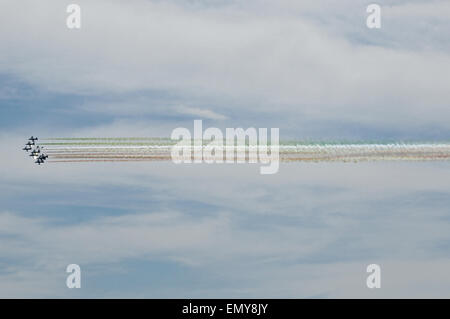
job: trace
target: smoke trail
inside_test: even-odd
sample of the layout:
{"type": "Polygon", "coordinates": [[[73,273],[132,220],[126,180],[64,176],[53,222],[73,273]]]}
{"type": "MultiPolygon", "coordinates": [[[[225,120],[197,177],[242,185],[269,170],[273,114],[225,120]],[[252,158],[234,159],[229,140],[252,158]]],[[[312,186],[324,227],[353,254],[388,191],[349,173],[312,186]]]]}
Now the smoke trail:
{"type": "MultiPolygon", "coordinates": [[[[279,160],[283,162],[350,162],[373,161],[450,161],[450,143],[369,143],[365,142],[353,143],[347,143],[337,142],[333,143],[288,141],[279,143],[279,160]]],[[[44,148],[50,163],[93,162],[146,161],[171,161],[171,148],[178,142],[167,138],[123,137],[119,138],[50,138],[42,139],[39,145],[44,148]]],[[[249,161],[258,153],[251,150],[259,150],[260,145],[249,145],[227,146],[225,141],[222,147],[218,146],[216,150],[221,151],[225,157],[227,148],[245,148],[245,152],[235,155],[234,160],[242,159],[249,161]]],[[[206,160],[211,159],[205,153],[201,159],[206,160]]],[[[193,151],[192,160],[196,159],[193,151]]],[[[209,142],[204,142],[205,146],[209,142]]]]}

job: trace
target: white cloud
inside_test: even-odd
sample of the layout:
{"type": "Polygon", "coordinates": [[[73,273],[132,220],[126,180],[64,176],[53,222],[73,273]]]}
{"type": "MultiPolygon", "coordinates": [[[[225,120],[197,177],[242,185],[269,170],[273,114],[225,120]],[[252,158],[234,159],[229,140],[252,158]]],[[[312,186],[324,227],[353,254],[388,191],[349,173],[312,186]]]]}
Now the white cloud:
{"type": "MultiPolygon", "coordinates": [[[[323,18],[321,9],[326,5],[331,22],[335,19],[332,9],[336,7],[341,15],[348,7],[352,18],[361,4],[328,5],[309,2],[301,6],[289,0],[276,5],[277,10],[264,10],[275,6],[265,3],[256,10],[257,4],[203,7],[143,1],[127,2],[110,1],[80,2],[83,9],[83,25],[81,31],[68,30],[64,24],[65,11],[61,3],[53,1],[27,2],[28,10],[20,10],[15,1],[5,3],[1,16],[0,38],[5,47],[0,54],[0,70],[17,75],[36,85],[55,91],[84,92],[102,94],[151,90],[161,90],[216,99],[230,99],[246,105],[245,110],[292,114],[313,119],[353,121],[363,124],[412,127],[418,124],[439,125],[448,129],[448,101],[450,97],[447,85],[450,72],[450,56],[441,50],[414,51],[407,46],[394,49],[381,46],[366,46],[347,39],[345,34],[332,29],[333,25],[318,23],[317,17],[323,18]],[[293,14],[286,13],[293,7],[293,14]]],[[[408,16],[410,11],[419,12],[406,5],[387,10],[395,18],[408,16]]],[[[442,2],[426,6],[427,17],[449,6],[442,2]]],[[[197,110],[190,110],[216,119],[223,112],[217,109],[197,110]]],[[[231,103],[222,107],[237,108],[231,103]]],[[[359,32],[359,34],[371,38],[370,34],[359,32]]],[[[383,30],[386,34],[397,31],[383,30]]],[[[360,16],[363,25],[364,11],[360,16]]]]}
{"type": "Polygon", "coordinates": [[[191,107],[183,105],[178,105],[175,109],[178,113],[183,114],[194,116],[203,119],[222,120],[227,119],[227,117],[221,114],[215,112],[211,110],[194,107],[191,107]]]}

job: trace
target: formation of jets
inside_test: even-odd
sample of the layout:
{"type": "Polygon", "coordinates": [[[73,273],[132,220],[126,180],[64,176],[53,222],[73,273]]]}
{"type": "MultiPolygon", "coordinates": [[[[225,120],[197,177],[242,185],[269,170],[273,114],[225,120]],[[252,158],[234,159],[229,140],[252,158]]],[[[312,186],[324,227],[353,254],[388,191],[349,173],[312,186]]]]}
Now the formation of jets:
{"type": "Polygon", "coordinates": [[[36,144],[36,142],[39,138],[31,136],[28,140],[25,146],[22,150],[24,150],[27,152],[31,151],[29,155],[29,156],[34,158],[36,160],[35,163],[39,165],[44,163],[45,161],[48,157],[48,155],[43,154],[42,151],[43,147],[40,146],[36,144]]]}

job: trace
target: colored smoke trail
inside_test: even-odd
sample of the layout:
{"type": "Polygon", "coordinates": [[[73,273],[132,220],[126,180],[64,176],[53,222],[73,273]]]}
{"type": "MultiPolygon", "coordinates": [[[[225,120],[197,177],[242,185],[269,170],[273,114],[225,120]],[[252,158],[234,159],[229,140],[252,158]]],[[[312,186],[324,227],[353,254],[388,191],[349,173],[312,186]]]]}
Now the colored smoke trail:
{"type": "MultiPolygon", "coordinates": [[[[290,141],[292,142],[280,142],[279,147],[279,160],[283,162],[349,162],[372,161],[450,161],[450,143],[315,143],[290,141]]],[[[50,163],[91,162],[168,161],[172,160],[171,153],[172,147],[178,142],[167,138],[142,138],[131,137],[127,138],[54,138],[42,139],[39,144],[43,147],[50,163]]],[[[239,155],[235,154],[234,160],[240,159],[245,161],[258,160],[258,151],[267,153],[267,149],[257,145],[241,145],[236,147],[245,151],[239,155]]],[[[223,152],[223,161],[225,158],[227,149],[236,149],[233,145],[227,146],[225,141],[223,146],[215,149],[223,152]]],[[[213,158],[204,153],[202,160],[210,160],[213,158]]],[[[191,160],[197,159],[194,151],[191,160]]],[[[209,142],[204,141],[203,150],[209,142]]]]}

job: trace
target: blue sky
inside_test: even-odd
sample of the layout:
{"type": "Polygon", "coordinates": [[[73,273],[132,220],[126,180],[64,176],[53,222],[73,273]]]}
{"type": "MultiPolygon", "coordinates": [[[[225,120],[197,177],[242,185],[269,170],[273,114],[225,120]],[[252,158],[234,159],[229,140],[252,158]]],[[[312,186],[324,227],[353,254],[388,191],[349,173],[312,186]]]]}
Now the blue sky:
{"type": "Polygon", "coordinates": [[[0,140],[5,154],[0,159],[0,297],[446,297],[450,296],[450,234],[450,172],[447,163],[309,163],[281,164],[278,175],[260,176],[258,165],[177,165],[170,163],[146,163],[58,164],[36,167],[19,147],[31,134],[41,137],[72,137],[169,136],[174,127],[192,128],[194,119],[204,119],[204,127],[279,127],[281,139],[349,140],[448,141],[450,131],[449,116],[450,33],[448,1],[382,1],[382,29],[370,30],[365,27],[366,1],[148,1],[78,1],[82,9],[82,29],[70,30],[65,27],[66,2],[46,1],[4,1],[0,13],[0,140]],[[382,265],[382,288],[376,291],[365,288],[366,266],[372,262],[382,265]],[[69,290],[65,285],[65,267],[74,262],[82,268],[82,288],[69,290]]]}

